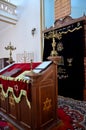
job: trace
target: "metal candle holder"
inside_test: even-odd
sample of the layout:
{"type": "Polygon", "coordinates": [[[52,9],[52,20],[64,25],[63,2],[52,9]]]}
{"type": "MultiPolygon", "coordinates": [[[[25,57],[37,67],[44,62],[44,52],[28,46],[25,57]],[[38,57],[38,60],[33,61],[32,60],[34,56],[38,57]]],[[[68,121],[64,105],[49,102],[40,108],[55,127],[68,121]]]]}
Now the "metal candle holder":
{"type": "Polygon", "coordinates": [[[53,50],[52,50],[50,55],[53,56],[57,56],[58,54],[59,53],[55,50],[56,46],[55,38],[59,39],[59,41],[62,37],[62,35],[56,31],[52,30],[54,31],[50,31],[47,35],[45,34],[44,38],[47,39],[53,38],[52,39],[53,43],[52,41],[52,46],[53,50]]]}
{"type": "Polygon", "coordinates": [[[14,62],[12,56],[12,51],[16,49],[17,48],[12,45],[11,46],[11,41],[8,46],[4,48],[7,50],[9,50],[9,56],[10,54],[8,63],[10,64],[14,62]]]}

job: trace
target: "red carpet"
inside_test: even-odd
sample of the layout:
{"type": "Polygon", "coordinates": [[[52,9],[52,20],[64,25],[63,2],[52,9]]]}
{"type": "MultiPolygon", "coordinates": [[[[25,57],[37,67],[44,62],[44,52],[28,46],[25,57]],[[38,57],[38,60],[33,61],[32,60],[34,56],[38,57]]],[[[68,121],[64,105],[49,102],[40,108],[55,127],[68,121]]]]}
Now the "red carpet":
{"type": "Polygon", "coordinates": [[[60,122],[56,130],[86,130],[86,102],[84,101],[80,101],[69,98],[67,98],[59,96],[58,101],[58,107],[57,114],[58,112],[58,117],[61,121],[61,124],[60,122]]]}
{"type": "MultiPolygon", "coordinates": [[[[53,127],[53,130],[86,130],[86,102],[84,101],[80,101],[74,100],[70,98],[66,98],[59,96],[58,99],[58,106],[57,113],[59,120],[60,118],[60,123],[58,125],[55,129],[53,127]]],[[[1,116],[0,117],[0,130],[22,130],[18,128],[18,129],[1,116]]]]}
{"type": "Polygon", "coordinates": [[[68,129],[73,130],[73,126],[71,125],[72,123],[72,118],[66,114],[62,108],[60,108],[56,111],[58,112],[58,117],[61,121],[62,122],[58,125],[57,129],[58,127],[58,130],[70,130],[68,129]]]}

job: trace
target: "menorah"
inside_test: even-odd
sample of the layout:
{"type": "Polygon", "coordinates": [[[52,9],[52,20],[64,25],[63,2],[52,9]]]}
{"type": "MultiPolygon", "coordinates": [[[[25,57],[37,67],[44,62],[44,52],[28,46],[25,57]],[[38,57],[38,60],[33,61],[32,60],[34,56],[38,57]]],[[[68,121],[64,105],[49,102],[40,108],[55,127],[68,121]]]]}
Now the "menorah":
{"type": "Polygon", "coordinates": [[[53,48],[50,55],[53,56],[57,56],[58,54],[59,53],[55,50],[56,46],[55,38],[59,39],[59,41],[62,37],[61,33],[60,32],[58,33],[59,32],[52,30],[54,31],[50,31],[47,35],[45,33],[44,37],[45,39],[49,39],[52,38],[52,48],[53,48]]]}
{"type": "MultiPolygon", "coordinates": [[[[52,48],[53,48],[50,54],[51,56],[55,56],[59,55],[58,52],[62,51],[64,49],[63,46],[62,42],[61,41],[62,37],[62,33],[58,32],[54,30],[52,31],[51,31],[47,34],[44,35],[44,38],[47,39],[52,39],[52,48]],[[55,39],[57,38],[59,42],[57,44],[57,48],[56,45],[55,39]],[[57,49],[57,50],[54,49],[58,48],[57,49]]],[[[63,56],[59,56],[61,57],[58,63],[58,78],[60,79],[65,78],[63,79],[68,78],[68,75],[66,69],[64,67],[64,57],[63,56]]]]}
{"type": "Polygon", "coordinates": [[[17,48],[12,45],[11,46],[11,41],[8,46],[4,48],[7,50],[9,50],[9,56],[10,54],[8,63],[10,64],[14,62],[12,56],[12,51],[16,49],[17,48]]]}

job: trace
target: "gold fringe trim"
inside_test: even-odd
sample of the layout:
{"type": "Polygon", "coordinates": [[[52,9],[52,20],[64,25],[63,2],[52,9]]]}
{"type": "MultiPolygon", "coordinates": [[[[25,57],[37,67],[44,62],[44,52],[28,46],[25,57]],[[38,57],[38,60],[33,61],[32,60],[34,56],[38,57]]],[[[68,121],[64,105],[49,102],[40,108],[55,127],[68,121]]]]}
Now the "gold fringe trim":
{"type": "Polygon", "coordinates": [[[59,32],[59,34],[63,35],[61,34],[67,34],[69,32],[75,32],[73,31],[78,30],[82,28],[82,26],[79,27],[75,27],[75,28],[71,30],[69,28],[69,30],[64,32],[63,30],[63,32],[59,32]]]}
{"type": "Polygon", "coordinates": [[[8,76],[0,75],[0,79],[1,78],[5,80],[16,81],[20,81],[24,82],[29,83],[29,79],[25,79],[25,75],[29,73],[31,71],[25,71],[23,72],[15,78],[8,76]]]}
{"type": "Polygon", "coordinates": [[[21,100],[22,95],[25,96],[27,104],[31,110],[31,106],[30,101],[28,101],[27,95],[25,90],[21,90],[19,96],[20,97],[16,97],[14,93],[13,88],[9,87],[8,88],[6,94],[4,91],[3,86],[4,85],[0,84],[0,88],[2,89],[2,93],[6,99],[8,97],[8,93],[11,92],[12,92],[14,99],[16,103],[19,103],[21,100]]]}

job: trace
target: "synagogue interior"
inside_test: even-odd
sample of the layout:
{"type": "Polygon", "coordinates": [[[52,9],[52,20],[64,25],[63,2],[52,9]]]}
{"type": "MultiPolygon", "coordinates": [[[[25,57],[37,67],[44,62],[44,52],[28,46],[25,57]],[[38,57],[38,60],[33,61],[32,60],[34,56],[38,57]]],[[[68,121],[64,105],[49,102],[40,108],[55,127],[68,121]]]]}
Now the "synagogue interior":
{"type": "MultiPolygon", "coordinates": [[[[17,130],[64,130],[58,127],[60,122],[59,117],[57,113],[57,109],[59,108],[58,103],[59,96],[72,99],[75,101],[78,101],[86,103],[86,41],[86,1],[76,0],[41,0],[36,1],[34,0],[0,0],[0,115],[7,119],[10,123],[10,121],[16,126],[17,130]]],[[[74,128],[70,130],[75,130],[74,128]]],[[[69,129],[64,129],[65,130],[69,129]]]]}

